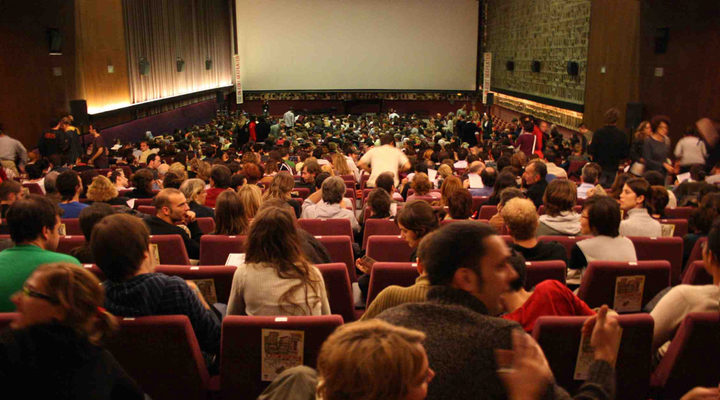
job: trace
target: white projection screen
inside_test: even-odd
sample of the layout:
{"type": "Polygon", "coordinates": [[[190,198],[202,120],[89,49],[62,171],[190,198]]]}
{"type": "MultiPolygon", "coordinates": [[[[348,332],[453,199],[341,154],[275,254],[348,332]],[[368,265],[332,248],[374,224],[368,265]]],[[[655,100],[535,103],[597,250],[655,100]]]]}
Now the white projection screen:
{"type": "Polygon", "coordinates": [[[474,90],[477,58],[478,16],[478,0],[236,0],[237,35],[243,90],[474,90]]]}

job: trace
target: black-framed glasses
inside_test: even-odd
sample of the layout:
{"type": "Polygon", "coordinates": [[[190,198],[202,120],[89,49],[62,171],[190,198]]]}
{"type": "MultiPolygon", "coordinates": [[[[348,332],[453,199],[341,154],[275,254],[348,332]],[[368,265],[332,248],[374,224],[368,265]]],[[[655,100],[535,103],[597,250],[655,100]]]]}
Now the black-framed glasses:
{"type": "Polygon", "coordinates": [[[28,286],[23,284],[22,289],[23,294],[29,297],[31,297],[45,300],[51,303],[52,304],[59,304],[59,303],[58,299],[36,291],[32,289],[28,286]]]}

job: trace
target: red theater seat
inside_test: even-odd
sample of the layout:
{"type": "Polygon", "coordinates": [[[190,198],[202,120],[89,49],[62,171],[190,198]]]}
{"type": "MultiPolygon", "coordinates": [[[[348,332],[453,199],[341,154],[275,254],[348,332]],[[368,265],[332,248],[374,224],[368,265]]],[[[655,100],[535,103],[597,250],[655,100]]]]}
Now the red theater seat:
{"type": "Polygon", "coordinates": [[[547,261],[526,261],[526,278],[524,287],[526,290],[530,290],[539,283],[545,280],[551,279],[559,281],[565,284],[567,272],[565,263],[561,260],[551,260],[547,261]]]}
{"type": "Polygon", "coordinates": [[[370,236],[368,240],[366,254],[373,259],[377,261],[394,262],[409,262],[412,251],[405,240],[398,236],[374,235],[376,236],[370,236]]]}
{"type": "Polygon", "coordinates": [[[348,275],[352,282],[356,282],[355,264],[353,254],[351,237],[345,236],[336,236],[314,236],[327,250],[333,263],[343,263],[347,266],[348,275]]]}
{"type": "Polygon", "coordinates": [[[605,304],[612,308],[614,303],[617,276],[645,276],[642,299],[642,303],[638,309],[632,312],[638,312],[661,291],[670,285],[670,263],[664,259],[655,261],[621,262],[595,261],[590,262],[582,277],[581,284],[577,294],[583,300],[592,308],[601,306],[605,304]]]}
{"type": "Polygon", "coordinates": [[[326,236],[331,235],[338,235],[347,236],[353,239],[353,233],[350,220],[348,219],[310,219],[302,218],[297,221],[301,228],[314,235],[326,236]]]}
{"type": "Polygon", "coordinates": [[[332,263],[328,264],[318,264],[314,265],[321,271],[325,285],[332,314],[340,314],[346,323],[354,321],[357,315],[355,311],[351,283],[348,274],[346,265],[343,263],[332,263]]]}
{"type": "Polygon", "coordinates": [[[200,254],[199,265],[225,265],[229,254],[234,253],[245,253],[245,244],[246,236],[234,235],[230,236],[224,235],[202,235],[200,242],[200,254]]]}
{"type": "Polygon", "coordinates": [[[370,277],[367,300],[366,304],[368,307],[381,291],[389,286],[394,285],[406,287],[413,285],[419,275],[416,263],[404,262],[376,262],[373,266],[370,277]]]}
{"type": "Polygon", "coordinates": [[[157,265],[154,272],[162,273],[168,275],[181,277],[186,280],[192,280],[209,279],[213,280],[217,299],[217,302],[227,304],[228,302],[234,276],[237,266],[200,266],[178,265],[157,265]]]}
{"type": "Polygon", "coordinates": [[[159,264],[180,265],[189,265],[190,261],[182,237],[177,234],[172,234],[170,235],[150,235],[150,243],[157,244],[158,248],[159,260],[157,260],[159,264]]]}
{"type": "Polygon", "coordinates": [[[362,248],[366,250],[368,238],[375,235],[400,235],[400,231],[399,228],[394,220],[384,219],[367,219],[365,222],[363,237],[362,248]]]}

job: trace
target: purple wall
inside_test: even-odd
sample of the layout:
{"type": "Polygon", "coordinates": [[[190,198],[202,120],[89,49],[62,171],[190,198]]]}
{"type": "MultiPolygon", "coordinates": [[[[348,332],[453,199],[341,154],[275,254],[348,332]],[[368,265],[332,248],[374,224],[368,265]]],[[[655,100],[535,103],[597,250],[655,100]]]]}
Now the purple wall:
{"type": "Polygon", "coordinates": [[[210,100],[183,107],[170,111],[118,125],[103,130],[102,133],[105,142],[109,144],[118,139],[124,142],[137,142],[144,138],[146,131],[151,131],[154,136],[170,133],[177,128],[183,129],[190,126],[207,123],[214,118],[216,109],[216,100],[210,100]]]}

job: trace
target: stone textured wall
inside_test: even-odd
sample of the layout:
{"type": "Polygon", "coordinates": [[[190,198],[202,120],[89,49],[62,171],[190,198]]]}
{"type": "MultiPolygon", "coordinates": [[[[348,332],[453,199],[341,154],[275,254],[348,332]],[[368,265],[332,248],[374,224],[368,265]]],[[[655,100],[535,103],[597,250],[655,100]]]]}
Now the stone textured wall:
{"type": "Polygon", "coordinates": [[[485,29],[485,51],[492,52],[493,57],[491,90],[502,89],[577,104],[584,105],[584,97],[590,23],[591,0],[486,0],[485,29]],[[568,61],[576,61],[579,65],[579,74],[573,77],[567,74],[566,66],[568,61]],[[540,73],[532,73],[530,63],[536,59],[542,64],[540,73]],[[514,71],[506,71],[506,63],[509,59],[515,62],[514,71]]]}

